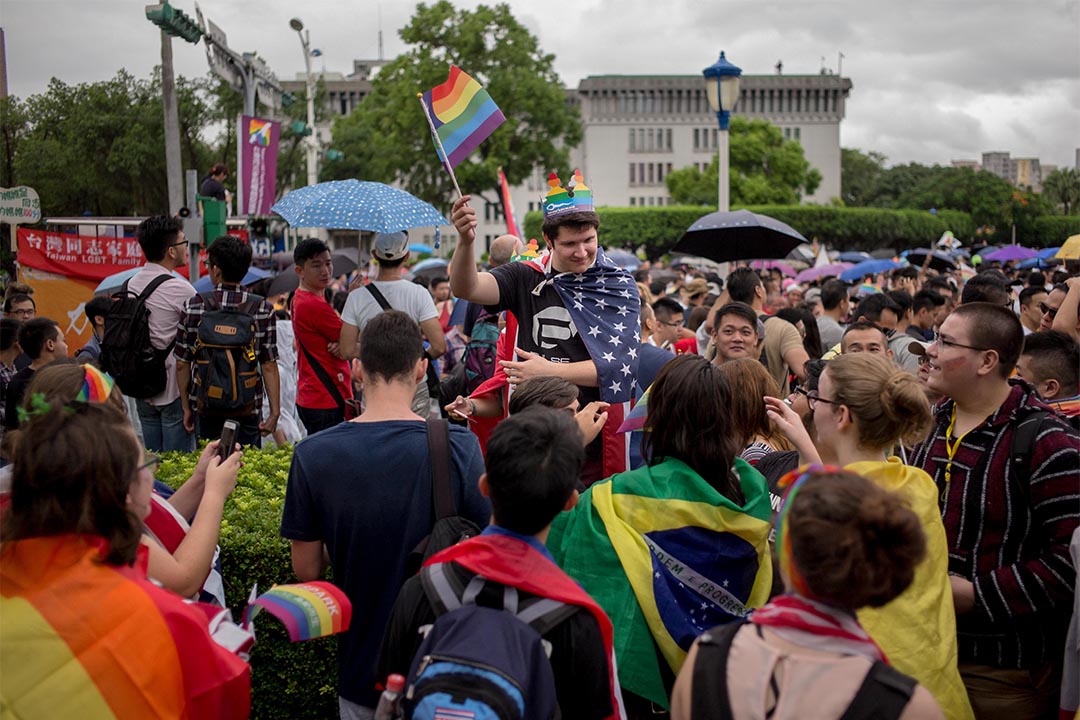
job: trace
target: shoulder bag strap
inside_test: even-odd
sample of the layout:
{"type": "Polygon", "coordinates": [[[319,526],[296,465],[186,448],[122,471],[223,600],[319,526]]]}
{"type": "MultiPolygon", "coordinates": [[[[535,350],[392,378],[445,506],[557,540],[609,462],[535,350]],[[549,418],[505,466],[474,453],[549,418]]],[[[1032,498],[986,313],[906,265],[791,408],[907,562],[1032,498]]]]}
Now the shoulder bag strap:
{"type": "Polygon", "coordinates": [[[900,717],[911,698],[916,686],[916,681],[880,661],[876,661],[869,671],[851,703],[839,720],[895,720],[900,717]]]}
{"type": "Polygon", "coordinates": [[[435,510],[435,517],[436,521],[456,515],[450,473],[450,458],[449,425],[445,418],[427,419],[427,433],[429,453],[432,471],[432,492],[435,510]]]}
{"type": "Polygon", "coordinates": [[[296,342],[317,377],[327,390],[331,396],[340,411],[346,412],[347,406],[346,401],[330,377],[327,371],[306,348],[300,340],[298,335],[295,335],[296,342]]]}
{"type": "Polygon", "coordinates": [[[384,311],[390,310],[394,309],[387,300],[380,290],[375,286],[374,281],[364,286],[374,298],[384,311]]]}
{"type": "Polygon", "coordinates": [[[692,677],[691,716],[695,718],[718,720],[733,720],[734,717],[730,703],[727,674],[728,660],[732,643],[736,634],[746,623],[742,621],[734,621],[708,631],[699,638],[697,654],[692,677]]]}

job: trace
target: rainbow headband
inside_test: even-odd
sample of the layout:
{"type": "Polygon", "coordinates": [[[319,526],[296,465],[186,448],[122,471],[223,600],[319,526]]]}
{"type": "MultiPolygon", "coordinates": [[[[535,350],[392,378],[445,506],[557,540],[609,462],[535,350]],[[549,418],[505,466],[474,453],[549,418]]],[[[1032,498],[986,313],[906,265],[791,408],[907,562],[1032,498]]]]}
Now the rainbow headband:
{"type": "Polygon", "coordinates": [[[804,597],[813,599],[815,597],[802,573],[795,563],[789,534],[785,532],[788,514],[799,491],[808,479],[822,472],[841,472],[841,468],[823,465],[808,465],[789,472],[778,481],[778,488],[785,491],[780,512],[777,519],[776,538],[776,547],[781,570],[789,580],[794,591],[804,597]]]}
{"type": "Polygon", "coordinates": [[[92,403],[104,403],[109,400],[114,386],[114,380],[107,374],[92,365],[84,365],[85,374],[82,387],[75,398],[75,402],[92,403]]]}
{"type": "Polygon", "coordinates": [[[570,213],[585,212],[594,212],[595,208],[591,189],[585,185],[580,169],[575,169],[573,178],[566,188],[561,187],[561,182],[556,173],[552,172],[548,179],[549,191],[541,202],[545,219],[570,213]]]}

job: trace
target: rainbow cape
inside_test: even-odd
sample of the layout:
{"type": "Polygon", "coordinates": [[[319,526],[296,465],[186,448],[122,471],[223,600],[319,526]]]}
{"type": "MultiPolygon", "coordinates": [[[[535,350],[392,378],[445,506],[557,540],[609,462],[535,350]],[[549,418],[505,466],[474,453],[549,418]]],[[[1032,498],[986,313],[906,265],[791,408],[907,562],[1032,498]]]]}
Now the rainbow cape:
{"type": "Polygon", "coordinates": [[[244,624],[248,626],[261,609],[265,609],[284,623],[291,642],[323,637],[346,631],[351,623],[352,604],[343,591],[331,583],[323,581],[276,586],[251,602],[245,612],[244,624]]]}
{"type": "Polygon", "coordinates": [[[747,503],[742,508],[729,501],[680,460],[668,458],[655,465],[643,467],[594,484],[582,496],[574,510],[559,515],[552,525],[547,544],[558,564],[602,606],[614,623],[620,686],[663,707],[670,707],[655,647],[659,648],[672,673],[678,673],[694,638],[711,627],[740,618],[767,601],[773,579],[767,538],[770,530],[770,502],[766,480],[746,462],[736,458],[735,465],[747,503]]]}
{"type": "Polygon", "coordinates": [[[215,642],[208,629],[209,618],[226,612],[219,608],[186,601],[146,580],[146,550],[142,550],[134,567],[116,567],[99,562],[105,541],[90,536],[64,535],[7,542],[0,553],[0,618],[4,619],[0,642],[0,703],[5,717],[32,718],[248,718],[250,702],[250,669],[246,662],[215,642]]]}
{"type": "Polygon", "coordinates": [[[444,83],[422,94],[422,101],[434,131],[437,135],[436,147],[441,161],[455,167],[471,154],[495,129],[505,121],[505,117],[488,93],[476,80],[455,66],[451,66],[448,78],[444,83]]]}

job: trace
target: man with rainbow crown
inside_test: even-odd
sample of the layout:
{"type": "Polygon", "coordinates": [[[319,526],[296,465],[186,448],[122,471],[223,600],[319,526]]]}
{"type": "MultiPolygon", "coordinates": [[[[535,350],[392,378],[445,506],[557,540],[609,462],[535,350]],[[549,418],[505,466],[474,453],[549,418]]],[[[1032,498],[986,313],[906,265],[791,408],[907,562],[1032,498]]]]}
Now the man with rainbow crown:
{"type": "Polygon", "coordinates": [[[616,432],[629,408],[638,360],[640,299],[632,276],[604,255],[597,242],[599,221],[590,189],[577,169],[572,180],[565,189],[554,172],[549,176],[549,190],[542,202],[544,217],[542,232],[547,248],[539,257],[494,268],[491,272],[477,272],[473,248],[477,219],[475,210],[468,205],[471,196],[465,195],[454,202],[452,218],[460,236],[451,267],[451,288],[457,297],[488,306],[491,311],[510,310],[518,321],[513,359],[501,362],[511,386],[533,376],[558,376],[579,386],[581,408],[597,402],[596,411],[609,413],[603,432],[588,448],[581,480],[586,484],[628,469],[627,438],[616,432]]]}

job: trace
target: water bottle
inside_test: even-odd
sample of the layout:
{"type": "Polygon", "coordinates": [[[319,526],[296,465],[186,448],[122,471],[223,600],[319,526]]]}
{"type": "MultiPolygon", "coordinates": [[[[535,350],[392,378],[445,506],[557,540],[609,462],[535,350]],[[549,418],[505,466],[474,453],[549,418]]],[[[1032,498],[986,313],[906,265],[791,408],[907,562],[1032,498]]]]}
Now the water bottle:
{"type": "Polygon", "coordinates": [[[374,720],[396,720],[402,717],[401,700],[405,684],[405,677],[399,674],[391,674],[387,679],[386,688],[381,695],[374,714],[374,720]]]}

